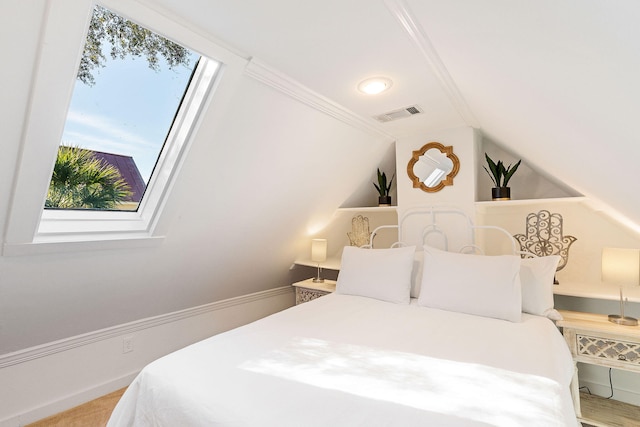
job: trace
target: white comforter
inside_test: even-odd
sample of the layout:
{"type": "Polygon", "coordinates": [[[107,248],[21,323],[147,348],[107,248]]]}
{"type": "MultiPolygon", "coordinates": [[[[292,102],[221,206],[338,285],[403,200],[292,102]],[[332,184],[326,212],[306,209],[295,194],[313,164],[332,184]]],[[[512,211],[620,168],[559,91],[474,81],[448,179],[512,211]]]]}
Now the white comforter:
{"type": "Polygon", "coordinates": [[[240,328],[213,337],[166,356],[148,365],[133,382],[113,412],[108,426],[296,426],[577,426],[568,389],[574,367],[567,346],[557,329],[548,319],[524,314],[521,324],[409,305],[398,305],[362,297],[332,294],[292,308],[240,328]]]}

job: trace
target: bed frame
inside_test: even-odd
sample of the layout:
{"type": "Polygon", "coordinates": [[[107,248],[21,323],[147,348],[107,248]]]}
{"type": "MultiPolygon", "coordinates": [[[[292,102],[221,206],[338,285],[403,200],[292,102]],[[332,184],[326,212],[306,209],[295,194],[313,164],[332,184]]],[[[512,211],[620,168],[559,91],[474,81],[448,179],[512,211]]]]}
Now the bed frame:
{"type": "Polygon", "coordinates": [[[376,235],[381,231],[387,229],[397,229],[398,240],[390,247],[397,247],[406,246],[405,240],[407,224],[410,220],[418,218],[422,227],[420,234],[421,238],[419,245],[439,246],[442,250],[464,253],[484,254],[483,250],[476,242],[476,235],[479,230],[488,230],[495,231],[507,238],[511,248],[511,254],[531,256],[531,253],[520,251],[517,242],[509,232],[501,227],[485,225],[475,225],[471,218],[463,211],[455,207],[443,206],[422,206],[405,209],[399,214],[398,225],[386,225],[380,226],[373,230],[368,244],[361,247],[373,248],[376,235]],[[461,234],[462,239],[467,243],[460,245],[455,249],[451,247],[448,235],[452,235],[450,228],[452,219],[456,220],[463,228],[456,228],[456,234],[461,234]],[[439,245],[433,243],[439,241],[439,245]]]}

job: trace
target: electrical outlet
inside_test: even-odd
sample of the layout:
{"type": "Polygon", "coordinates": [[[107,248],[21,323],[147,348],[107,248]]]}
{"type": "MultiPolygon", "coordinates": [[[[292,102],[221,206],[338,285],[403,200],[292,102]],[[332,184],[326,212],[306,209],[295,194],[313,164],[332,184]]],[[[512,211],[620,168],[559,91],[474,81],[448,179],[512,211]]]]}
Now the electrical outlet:
{"type": "Polygon", "coordinates": [[[123,345],[122,349],[123,353],[133,352],[133,337],[131,336],[127,336],[129,337],[123,337],[123,345]]]}

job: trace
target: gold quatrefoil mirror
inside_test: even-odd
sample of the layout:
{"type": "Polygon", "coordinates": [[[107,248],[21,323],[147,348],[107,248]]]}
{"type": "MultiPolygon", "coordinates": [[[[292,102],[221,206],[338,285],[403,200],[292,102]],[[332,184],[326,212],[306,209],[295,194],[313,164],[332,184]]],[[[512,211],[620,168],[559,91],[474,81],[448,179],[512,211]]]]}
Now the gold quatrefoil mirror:
{"type": "Polygon", "coordinates": [[[453,152],[453,147],[449,146],[445,147],[442,143],[435,142],[426,143],[421,149],[412,152],[412,157],[407,166],[407,172],[412,182],[414,188],[419,188],[426,192],[436,192],[441,190],[447,185],[453,185],[453,179],[459,171],[460,165],[459,159],[453,152]]]}

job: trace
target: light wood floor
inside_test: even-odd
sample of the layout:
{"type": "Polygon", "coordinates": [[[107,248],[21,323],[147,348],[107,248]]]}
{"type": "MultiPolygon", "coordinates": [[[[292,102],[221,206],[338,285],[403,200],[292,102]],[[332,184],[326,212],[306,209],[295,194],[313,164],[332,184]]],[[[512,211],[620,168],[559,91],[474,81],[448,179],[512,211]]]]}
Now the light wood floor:
{"type": "MultiPolygon", "coordinates": [[[[115,406],[126,389],[126,388],[114,392],[76,407],[55,415],[25,426],[26,427],[104,427],[106,424],[115,406]]],[[[594,427],[583,423],[583,427],[594,427]]]]}
{"type": "Polygon", "coordinates": [[[122,389],[63,412],[44,419],[28,425],[27,427],[104,427],[106,424],[115,406],[126,389],[122,389]]]}

